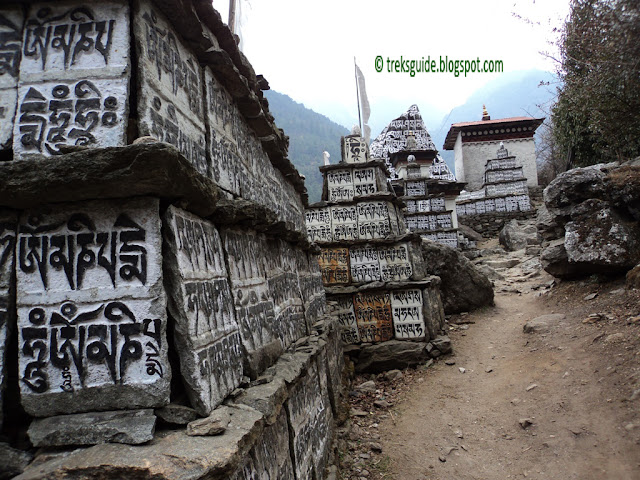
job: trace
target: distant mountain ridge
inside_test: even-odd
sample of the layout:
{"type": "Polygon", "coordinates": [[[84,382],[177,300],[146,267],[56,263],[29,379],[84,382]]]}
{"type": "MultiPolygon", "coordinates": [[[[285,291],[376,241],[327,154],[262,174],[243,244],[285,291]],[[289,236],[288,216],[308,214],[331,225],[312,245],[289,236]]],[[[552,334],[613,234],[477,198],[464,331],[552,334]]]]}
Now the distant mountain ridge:
{"type": "Polygon", "coordinates": [[[329,151],[332,164],[340,161],[340,138],[349,133],[346,128],[332,121],[325,116],[315,112],[296,102],[288,96],[268,89],[264,94],[269,103],[269,109],[276,121],[277,126],[283,129],[290,139],[289,157],[300,173],[306,177],[305,183],[308,191],[310,203],[320,201],[322,189],[322,176],[318,168],[323,164],[323,151],[329,151]]]}

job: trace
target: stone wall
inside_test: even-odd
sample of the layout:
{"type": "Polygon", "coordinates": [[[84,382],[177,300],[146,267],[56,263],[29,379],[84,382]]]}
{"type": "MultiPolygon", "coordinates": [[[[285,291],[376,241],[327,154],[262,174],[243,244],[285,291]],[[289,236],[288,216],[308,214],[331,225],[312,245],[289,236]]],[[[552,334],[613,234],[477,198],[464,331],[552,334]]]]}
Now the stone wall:
{"type": "Polygon", "coordinates": [[[499,233],[507,222],[513,219],[520,220],[535,218],[536,214],[536,209],[524,212],[495,212],[464,216],[459,218],[460,223],[471,228],[482,235],[485,238],[490,238],[497,237],[499,233]]]}
{"type": "Polygon", "coordinates": [[[208,0],[111,0],[90,4],[71,0],[62,2],[14,2],[0,6],[0,48],[8,68],[0,63],[0,148],[5,162],[0,162],[0,397],[3,438],[0,450],[27,460],[37,446],[41,455],[33,465],[0,465],[0,474],[25,472],[17,478],[185,478],[234,478],[322,479],[331,460],[334,421],[341,408],[342,347],[336,323],[325,311],[325,294],[314,248],[308,243],[303,214],[306,198],[303,180],[287,158],[287,139],[274,123],[262,94],[267,82],[255,74],[208,0]],[[61,457],[48,456],[49,448],[71,449],[61,457]]]}

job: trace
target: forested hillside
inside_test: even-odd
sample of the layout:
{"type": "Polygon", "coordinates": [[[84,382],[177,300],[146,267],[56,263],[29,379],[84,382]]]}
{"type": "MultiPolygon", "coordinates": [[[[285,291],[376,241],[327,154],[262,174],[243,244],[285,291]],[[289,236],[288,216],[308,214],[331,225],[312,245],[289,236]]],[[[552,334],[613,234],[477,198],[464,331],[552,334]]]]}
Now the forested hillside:
{"type": "Polygon", "coordinates": [[[277,126],[283,129],[290,139],[289,157],[301,174],[305,175],[306,179],[305,183],[308,191],[310,204],[320,200],[322,185],[322,176],[317,168],[323,164],[323,151],[328,151],[331,156],[331,163],[336,163],[340,161],[340,137],[349,133],[346,128],[333,122],[326,117],[311,110],[287,96],[274,91],[270,90],[264,93],[269,102],[269,109],[275,118],[277,126]]]}

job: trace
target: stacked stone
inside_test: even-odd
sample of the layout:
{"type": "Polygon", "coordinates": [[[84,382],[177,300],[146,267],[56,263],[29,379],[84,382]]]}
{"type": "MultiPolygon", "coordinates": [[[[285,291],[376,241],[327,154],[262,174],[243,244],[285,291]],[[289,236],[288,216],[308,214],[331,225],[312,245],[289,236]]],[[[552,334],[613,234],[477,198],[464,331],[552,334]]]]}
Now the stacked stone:
{"type": "Polygon", "coordinates": [[[366,142],[358,135],[350,135],[342,139],[342,161],[337,164],[320,167],[324,179],[323,200],[310,206],[305,215],[309,240],[318,244],[321,250],[318,258],[331,315],[337,319],[341,329],[343,342],[347,344],[365,344],[385,342],[395,339],[427,342],[439,335],[443,327],[444,317],[438,289],[439,279],[426,275],[420,251],[421,236],[407,232],[401,205],[386,181],[388,172],[383,160],[371,160],[366,142]]]}
{"type": "Polygon", "coordinates": [[[455,209],[455,201],[464,184],[448,180],[439,180],[431,177],[427,178],[422,175],[420,167],[416,162],[411,162],[406,166],[407,174],[406,178],[394,180],[394,187],[402,192],[400,199],[406,203],[405,218],[408,230],[420,234],[422,238],[455,248],[459,247],[457,213],[455,209]]]}
{"type": "Polygon", "coordinates": [[[72,0],[61,2],[14,2],[0,6],[0,155],[5,161],[0,163],[0,400],[9,416],[0,415],[15,447],[25,427],[34,447],[57,447],[111,443],[144,444],[134,448],[116,445],[77,450],[63,459],[30,466],[21,478],[120,478],[135,475],[157,478],[181,478],[185,464],[193,477],[251,479],[265,471],[272,478],[322,478],[330,456],[334,414],[339,408],[342,352],[336,323],[325,314],[325,296],[317,260],[306,237],[303,213],[307,201],[303,180],[287,158],[287,139],[274,123],[261,96],[267,82],[256,76],[209,0],[107,0],[90,5],[72,0]],[[201,440],[202,420],[183,426],[200,416],[226,434],[201,440]],[[177,429],[155,436],[157,416],[177,429]]]}
{"type": "Polygon", "coordinates": [[[465,216],[497,212],[526,212],[532,209],[528,193],[527,180],[523,175],[523,167],[517,165],[516,156],[510,156],[502,144],[497,152],[496,158],[488,160],[485,167],[484,182],[481,190],[461,194],[457,201],[457,210],[458,216],[465,216]]]}

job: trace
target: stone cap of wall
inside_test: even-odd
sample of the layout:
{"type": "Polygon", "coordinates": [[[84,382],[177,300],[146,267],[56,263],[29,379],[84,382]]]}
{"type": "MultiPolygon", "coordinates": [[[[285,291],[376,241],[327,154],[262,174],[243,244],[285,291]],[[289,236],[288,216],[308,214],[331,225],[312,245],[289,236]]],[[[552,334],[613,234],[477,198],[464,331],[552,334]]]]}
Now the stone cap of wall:
{"type": "Polygon", "coordinates": [[[0,163],[0,206],[19,209],[31,208],[42,204],[131,197],[149,195],[165,199],[201,217],[210,218],[217,224],[241,224],[262,232],[275,235],[306,248],[310,246],[305,232],[297,231],[291,222],[278,221],[276,215],[265,206],[249,200],[223,198],[215,182],[200,174],[186,158],[172,145],[164,143],[142,143],[123,147],[114,147],[98,149],[82,149],[63,155],[35,160],[18,160],[0,163]]]}
{"type": "Polygon", "coordinates": [[[318,167],[320,172],[323,173],[334,170],[339,170],[347,168],[360,168],[377,167],[382,169],[386,176],[390,175],[387,165],[383,159],[374,159],[363,163],[351,163],[341,162],[333,164],[327,165],[323,165],[318,167]]]}
{"type": "Polygon", "coordinates": [[[312,244],[322,248],[343,247],[362,246],[366,245],[377,246],[393,245],[402,242],[420,242],[421,238],[418,234],[411,232],[396,236],[390,236],[386,238],[370,239],[355,239],[347,241],[343,240],[328,242],[324,242],[320,245],[312,244]]]}
{"type": "Polygon", "coordinates": [[[373,282],[359,285],[337,286],[325,286],[325,291],[327,295],[337,295],[352,294],[362,292],[367,292],[383,290],[386,291],[398,289],[417,288],[425,288],[431,286],[439,286],[441,282],[440,277],[431,275],[426,277],[422,280],[414,281],[373,282]]]}
{"type": "Polygon", "coordinates": [[[321,201],[308,205],[309,209],[333,206],[340,206],[342,207],[351,205],[355,205],[362,202],[373,201],[388,201],[403,208],[405,205],[393,192],[378,192],[373,194],[364,196],[356,196],[352,201],[344,202],[339,202],[321,201]]]}

